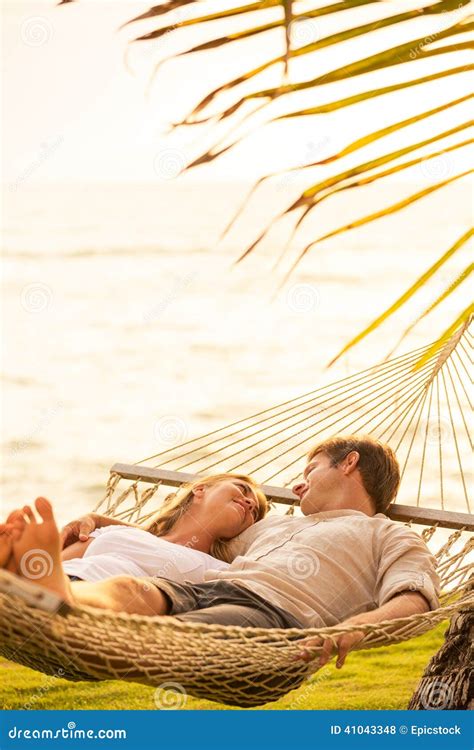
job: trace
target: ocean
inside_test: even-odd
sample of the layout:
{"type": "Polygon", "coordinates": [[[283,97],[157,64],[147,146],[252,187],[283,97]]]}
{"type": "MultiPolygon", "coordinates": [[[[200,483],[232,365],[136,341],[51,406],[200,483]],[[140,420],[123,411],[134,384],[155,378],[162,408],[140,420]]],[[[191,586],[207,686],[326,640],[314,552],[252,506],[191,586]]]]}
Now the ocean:
{"type": "MultiPolygon", "coordinates": [[[[391,350],[412,317],[434,300],[466,264],[466,255],[459,254],[407,308],[328,370],[327,363],[351,337],[400,295],[432,263],[453,244],[466,228],[472,214],[470,185],[461,182],[377,223],[316,245],[282,287],[284,264],[274,268],[289,232],[288,221],[275,222],[265,243],[241,263],[234,263],[276,208],[287,203],[287,184],[277,184],[273,193],[253,197],[246,214],[223,242],[217,240],[249,188],[245,184],[188,181],[145,184],[35,185],[27,180],[5,188],[4,199],[2,320],[3,324],[3,501],[2,514],[43,494],[55,503],[60,524],[87,511],[100,499],[110,466],[117,461],[131,463],[178,443],[380,361],[391,350]]],[[[297,242],[300,247],[308,237],[317,237],[367,210],[374,200],[387,204],[414,188],[390,183],[374,192],[346,193],[315,215],[297,242]]],[[[464,288],[416,329],[397,351],[397,355],[431,341],[466,304],[464,288]]]]}

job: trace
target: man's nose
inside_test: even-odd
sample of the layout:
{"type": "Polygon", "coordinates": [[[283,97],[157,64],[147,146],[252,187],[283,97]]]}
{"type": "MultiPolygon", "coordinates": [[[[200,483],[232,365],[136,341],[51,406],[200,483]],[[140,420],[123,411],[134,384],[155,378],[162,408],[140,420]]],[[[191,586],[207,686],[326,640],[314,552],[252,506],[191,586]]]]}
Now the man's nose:
{"type": "Polygon", "coordinates": [[[292,487],[292,492],[298,496],[298,497],[302,497],[301,496],[307,487],[307,483],[305,482],[300,482],[292,487]]]}

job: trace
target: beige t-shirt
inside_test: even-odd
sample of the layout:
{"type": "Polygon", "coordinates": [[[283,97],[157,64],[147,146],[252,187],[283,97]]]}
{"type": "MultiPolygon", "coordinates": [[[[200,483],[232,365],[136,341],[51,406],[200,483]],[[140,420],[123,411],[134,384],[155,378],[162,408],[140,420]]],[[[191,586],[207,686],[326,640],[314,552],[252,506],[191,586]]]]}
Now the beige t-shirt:
{"type": "Polygon", "coordinates": [[[304,517],[270,516],[257,523],[235,538],[231,544],[232,563],[228,569],[205,573],[205,580],[227,579],[247,588],[296,617],[304,627],[331,626],[357,614],[377,608],[402,591],[418,591],[424,595],[433,610],[438,606],[439,579],[435,571],[436,561],[420,537],[406,526],[391,520],[383,514],[372,516],[354,510],[336,510],[313,514],[304,517]]]}

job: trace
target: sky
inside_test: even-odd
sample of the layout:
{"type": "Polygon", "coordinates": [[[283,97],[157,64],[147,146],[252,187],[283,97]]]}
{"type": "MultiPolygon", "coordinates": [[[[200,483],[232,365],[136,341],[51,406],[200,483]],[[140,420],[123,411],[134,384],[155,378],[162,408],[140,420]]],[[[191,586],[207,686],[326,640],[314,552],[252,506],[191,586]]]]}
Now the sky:
{"type": "MultiPolygon", "coordinates": [[[[3,101],[4,117],[3,154],[3,182],[13,182],[29,171],[29,181],[154,181],[157,176],[157,162],[173,173],[199,153],[199,146],[207,137],[205,130],[193,128],[168,133],[168,124],[182,115],[208,90],[210,84],[240,70],[242,54],[264,59],[268,49],[282,50],[281,31],[261,43],[247,42],[218,58],[206,53],[166,64],[147,96],[147,85],[154,63],[178,49],[175,35],[169,34],[156,43],[128,46],[135,32],[148,30],[157,22],[146,21],[119,31],[121,24],[149,8],[151,3],[110,0],[85,0],[60,6],[49,0],[3,2],[3,101]]],[[[384,105],[379,99],[337,117],[306,118],[295,124],[281,123],[252,134],[239,149],[212,167],[205,167],[200,174],[236,178],[250,175],[257,165],[260,172],[302,162],[313,149],[324,157],[347,143],[347,135],[363,133],[372,119],[402,116],[420,105],[418,92],[412,89],[395,101],[395,111],[383,113],[384,105]]],[[[421,105],[425,108],[432,92],[437,104],[466,92],[462,78],[432,85],[421,105]]],[[[366,6],[357,10],[357,20],[362,23],[377,14],[385,15],[420,4],[411,0],[366,6]]],[[[305,43],[309,35],[322,37],[341,27],[341,13],[296,32],[305,43]]],[[[340,65],[340,51],[333,48],[321,53],[321,65],[340,65]]],[[[351,41],[346,48],[363,57],[367,52],[367,39],[351,41]]],[[[207,31],[192,29],[183,35],[197,43],[206,38],[207,31]]],[[[412,24],[414,37],[433,27],[416,18],[412,24]]],[[[432,58],[427,69],[425,61],[419,63],[420,74],[440,68],[439,58],[432,58]]],[[[277,68],[262,76],[262,85],[276,83],[278,72],[277,68]]],[[[440,14],[436,28],[444,28],[452,22],[453,14],[440,14]]],[[[345,95],[354,89],[354,84],[341,83],[336,92],[345,95]]],[[[392,44],[402,38],[401,27],[390,30],[392,44]]],[[[450,125],[454,111],[439,116],[439,123],[450,125]]],[[[393,137],[394,147],[404,142],[406,131],[393,137]]],[[[451,56],[453,65],[465,58],[463,53],[451,56]]],[[[462,163],[460,155],[453,155],[453,169],[462,163]]],[[[295,72],[304,71],[305,62],[295,62],[295,72]]],[[[235,22],[235,28],[246,25],[246,17],[235,22]]],[[[344,16],[350,26],[352,10],[344,16]]],[[[394,80],[401,73],[393,68],[394,80]]],[[[274,9],[267,18],[276,18],[274,9]]]]}

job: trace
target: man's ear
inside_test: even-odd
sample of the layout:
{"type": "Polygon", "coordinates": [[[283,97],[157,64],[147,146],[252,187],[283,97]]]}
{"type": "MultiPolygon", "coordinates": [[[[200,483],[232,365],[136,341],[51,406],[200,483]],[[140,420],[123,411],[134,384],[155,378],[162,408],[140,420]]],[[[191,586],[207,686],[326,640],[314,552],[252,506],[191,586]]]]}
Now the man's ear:
{"type": "Polygon", "coordinates": [[[196,485],[193,489],[194,501],[199,500],[203,497],[205,489],[205,485],[203,484],[198,484],[200,485],[196,485]]]}
{"type": "Polygon", "coordinates": [[[358,464],[360,459],[360,455],[358,451],[353,450],[346,456],[341,464],[341,467],[345,475],[349,475],[355,471],[358,468],[358,464]]]}

